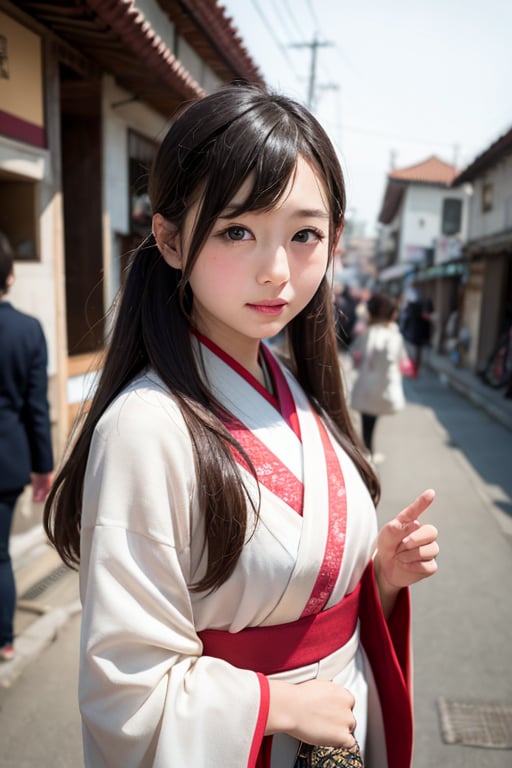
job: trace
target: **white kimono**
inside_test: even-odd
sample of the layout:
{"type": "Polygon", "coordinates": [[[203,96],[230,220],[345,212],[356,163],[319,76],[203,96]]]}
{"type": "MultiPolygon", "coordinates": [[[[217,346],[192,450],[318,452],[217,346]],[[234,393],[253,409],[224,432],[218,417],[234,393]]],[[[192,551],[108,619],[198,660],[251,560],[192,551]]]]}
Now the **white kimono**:
{"type": "MultiPolygon", "coordinates": [[[[210,345],[198,344],[209,385],[253,442],[249,454],[258,471],[261,500],[260,520],[253,532],[251,511],[246,545],[231,577],[211,594],[192,592],[187,587],[203,575],[206,563],[203,547],[203,520],[198,504],[192,444],[180,410],[161,381],[151,370],[140,376],[121,393],[102,416],[93,436],[84,484],[80,574],[83,609],[79,692],[86,768],[240,768],[269,765],[273,768],[292,768],[299,743],[285,735],[273,737],[270,762],[262,762],[261,749],[268,710],[268,682],[258,669],[243,669],[225,660],[204,654],[200,632],[214,630],[238,633],[249,627],[280,625],[297,621],[303,614],[331,608],[355,589],[362,577],[370,585],[362,599],[363,612],[371,617],[367,634],[378,655],[387,642],[391,666],[399,667],[386,629],[376,601],[370,562],[377,532],[375,510],[367,490],[352,462],[331,439],[344,481],[337,494],[348,511],[344,520],[338,519],[330,493],[324,446],[316,417],[298,383],[284,371],[300,429],[283,417],[259,386],[210,345]],[[302,509],[297,509],[296,496],[285,491],[298,483],[303,488],[302,509]]],[[[359,622],[354,633],[342,647],[304,667],[279,672],[273,675],[295,683],[322,676],[350,689],[356,700],[357,739],[365,751],[365,768],[407,768],[407,757],[393,764],[384,738],[383,713],[370,664],[361,646],[359,622]]],[[[248,489],[257,498],[256,482],[248,470],[240,468],[248,489]]],[[[405,753],[411,752],[407,735],[405,753]]]]}

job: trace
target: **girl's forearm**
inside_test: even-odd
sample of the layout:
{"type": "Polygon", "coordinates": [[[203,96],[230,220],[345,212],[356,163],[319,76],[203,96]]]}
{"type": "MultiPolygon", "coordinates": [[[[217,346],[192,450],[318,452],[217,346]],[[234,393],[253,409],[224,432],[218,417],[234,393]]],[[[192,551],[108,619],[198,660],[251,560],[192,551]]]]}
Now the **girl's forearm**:
{"type": "Polygon", "coordinates": [[[374,558],[374,571],[377,584],[380,601],[385,618],[388,619],[392,612],[400,589],[388,583],[382,573],[380,559],[377,551],[374,558]]]}
{"type": "Polygon", "coordinates": [[[277,680],[269,680],[270,696],[270,702],[265,735],[270,735],[278,733],[289,733],[294,730],[295,725],[293,717],[294,697],[296,700],[296,687],[289,683],[277,680]]]}

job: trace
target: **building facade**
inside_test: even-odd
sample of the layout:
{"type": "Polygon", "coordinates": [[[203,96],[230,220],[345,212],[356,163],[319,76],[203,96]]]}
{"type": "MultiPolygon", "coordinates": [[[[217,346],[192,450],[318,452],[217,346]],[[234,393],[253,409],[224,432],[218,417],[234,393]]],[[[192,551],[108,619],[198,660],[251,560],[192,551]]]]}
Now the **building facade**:
{"type": "Polygon", "coordinates": [[[50,401],[57,456],[64,450],[72,420],[94,381],[108,332],[108,311],[121,284],[130,253],[149,231],[151,214],[147,193],[147,176],[154,153],[176,108],[186,101],[205,94],[221,84],[235,80],[262,83],[262,77],[221,6],[214,0],[78,0],[67,2],[27,0],[14,3],[0,0],[0,227],[15,248],[15,284],[10,296],[16,307],[39,317],[48,340],[50,401]]]}
{"type": "Polygon", "coordinates": [[[469,184],[473,187],[470,199],[468,236],[463,252],[467,266],[468,278],[464,300],[463,320],[471,337],[467,365],[477,373],[490,377],[498,377],[498,372],[489,370],[500,346],[505,350],[508,338],[508,361],[497,356],[497,365],[504,365],[504,377],[512,375],[512,128],[480,154],[454,181],[454,189],[469,184]]]}
{"type": "Polygon", "coordinates": [[[460,303],[460,286],[464,279],[464,270],[460,262],[468,224],[468,191],[465,185],[455,189],[451,185],[456,175],[456,168],[433,155],[417,164],[389,172],[379,219],[380,227],[377,249],[378,283],[397,297],[403,293],[405,286],[414,285],[424,300],[429,300],[434,308],[434,332],[432,342],[435,348],[441,349],[445,343],[447,323],[460,303]]]}

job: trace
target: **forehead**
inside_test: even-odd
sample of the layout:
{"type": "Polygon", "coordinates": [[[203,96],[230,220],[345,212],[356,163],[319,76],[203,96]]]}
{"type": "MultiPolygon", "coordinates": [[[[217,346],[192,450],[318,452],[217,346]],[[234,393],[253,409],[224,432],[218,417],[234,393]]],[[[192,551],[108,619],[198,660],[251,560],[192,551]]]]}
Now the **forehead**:
{"type": "MultiPolygon", "coordinates": [[[[328,214],[330,210],[324,180],[314,166],[300,154],[288,181],[274,207],[278,209],[294,202],[301,203],[303,207],[319,209],[323,210],[328,214]]],[[[230,202],[228,208],[237,208],[242,207],[253,191],[255,180],[255,174],[251,173],[241,186],[230,202]]]]}

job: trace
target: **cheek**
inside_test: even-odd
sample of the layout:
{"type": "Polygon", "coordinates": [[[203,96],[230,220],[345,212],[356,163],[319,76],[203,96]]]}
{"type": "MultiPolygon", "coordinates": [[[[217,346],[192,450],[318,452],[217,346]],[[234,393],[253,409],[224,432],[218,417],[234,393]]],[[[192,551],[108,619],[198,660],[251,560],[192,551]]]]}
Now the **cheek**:
{"type": "Polygon", "coordinates": [[[206,300],[210,297],[215,297],[226,295],[239,285],[240,259],[226,259],[225,254],[217,255],[215,251],[201,254],[190,276],[189,282],[193,293],[199,300],[206,300]]]}
{"type": "Polygon", "coordinates": [[[328,265],[328,255],[322,252],[316,255],[306,263],[297,263],[295,266],[295,277],[305,292],[314,293],[320,284],[326,273],[328,265]]]}

